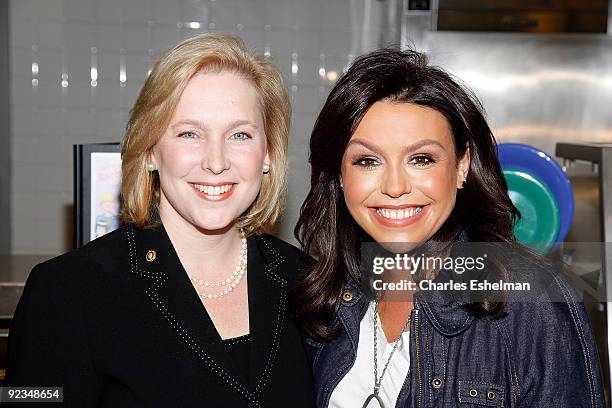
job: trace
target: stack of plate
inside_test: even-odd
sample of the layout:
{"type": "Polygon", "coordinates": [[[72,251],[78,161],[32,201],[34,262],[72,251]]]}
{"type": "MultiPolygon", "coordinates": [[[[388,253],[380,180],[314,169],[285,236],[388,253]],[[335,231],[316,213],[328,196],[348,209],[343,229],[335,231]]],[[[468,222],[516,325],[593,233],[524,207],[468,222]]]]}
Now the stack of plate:
{"type": "Polygon", "coordinates": [[[574,208],[574,196],[569,179],[557,162],[545,153],[534,147],[525,144],[507,143],[497,145],[498,157],[507,183],[509,196],[522,215],[521,219],[515,226],[515,235],[518,241],[541,253],[547,253],[565,238],[573,222],[574,208]]]}

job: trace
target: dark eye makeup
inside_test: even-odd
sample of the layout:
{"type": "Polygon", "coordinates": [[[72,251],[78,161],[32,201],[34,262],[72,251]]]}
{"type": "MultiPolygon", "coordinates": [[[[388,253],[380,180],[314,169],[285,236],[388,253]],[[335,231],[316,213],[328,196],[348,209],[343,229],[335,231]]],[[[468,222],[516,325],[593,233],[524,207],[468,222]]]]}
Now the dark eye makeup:
{"type": "MultiPolygon", "coordinates": [[[[426,167],[436,162],[436,161],[431,155],[425,154],[418,154],[411,157],[408,162],[416,167],[421,168],[426,167]]],[[[374,158],[370,156],[360,156],[351,162],[354,165],[360,167],[367,168],[371,168],[376,167],[379,163],[378,159],[374,158]]]]}
{"type": "Polygon", "coordinates": [[[431,164],[435,163],[435,161],[431,155],[423,154],[417,154],[411,158],[409,163],[413,164],[418,167],[425,167],[431,164]]]}
{"type": "Polygon", "coordinates": [[[361,167],[366,168],[370,168],[374,167],[378,164],[378,160],[374,158],[367,156],[361,156],[363,157],[358,157],[355,161],[354,159],[352,164],[361,167]]]}

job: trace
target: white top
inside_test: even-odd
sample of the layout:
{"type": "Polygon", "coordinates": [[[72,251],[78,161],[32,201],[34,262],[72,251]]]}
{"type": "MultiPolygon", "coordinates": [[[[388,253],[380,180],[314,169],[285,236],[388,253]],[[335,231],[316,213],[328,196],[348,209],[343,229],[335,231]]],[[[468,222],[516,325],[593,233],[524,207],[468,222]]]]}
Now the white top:
{"type": "MultiPolygon", "coordinates": [[[[330,408],[353,408],[362,406],[366,399],[374,390],[374,342],[373,338],[375,303],[370,301],[368,309],[360,324],[359,339],[355,363],[332,392],[329,405],[330,408]]],[[[409,348],[409,332],[407,329],[403,334],[383,378],[379,394],[385,407],[394,407],[401,389],[409,372],[410,359],[409,348]]],[[[377,327],[377,339],[378,375],[381,375],[394,343],[388,343],[381,325],[379,315],[377,327]]],[[[370,401],[368,408],[379,408],[376,399],[370,401]]]]}

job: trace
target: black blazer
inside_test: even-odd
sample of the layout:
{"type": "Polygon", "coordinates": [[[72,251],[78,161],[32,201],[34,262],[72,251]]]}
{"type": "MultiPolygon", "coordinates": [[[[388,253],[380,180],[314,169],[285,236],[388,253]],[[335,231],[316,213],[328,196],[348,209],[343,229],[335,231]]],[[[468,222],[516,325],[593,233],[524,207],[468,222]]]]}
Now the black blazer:
{"type": "Polygon", "coordinates": [[[187,276],[163,226],[144,231],[127,225],[77,250],[36,266],[30,274],[16,311],[9,337],[9,359],[5,385],[64,386],[64,407],[314,407],[312,376],[298,329],[288,317],[287,300],[288,291],[308,260],[305,254],[289,244],[266,234],[248,238],[248,284],[251,348],[248,379],[227,350],[187,276]],[[152,262],[146,259],[150,249],[157,254],[152,262]]]}

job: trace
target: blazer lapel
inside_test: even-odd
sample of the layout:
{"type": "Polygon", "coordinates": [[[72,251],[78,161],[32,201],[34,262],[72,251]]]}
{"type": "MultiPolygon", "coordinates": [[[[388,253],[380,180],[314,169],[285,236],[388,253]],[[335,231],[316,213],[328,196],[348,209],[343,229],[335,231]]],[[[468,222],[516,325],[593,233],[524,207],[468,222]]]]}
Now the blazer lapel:
{"type": "Polygon", "coordinates": [[[284,328],[285,316],[287,305],[287,281],[276,273],[276,269],[285,262],[285,258],[280,255],[265,236],[258,236],[248,242],[248,264],[249,286],[248,290],[250,309],[251,352],[250,363],[250,371],[251,385],[256,396],[259,397],[266,386],[278,353],[279,345],[284,328]]]}
{"type": "MultiPolygon", "coordinates": [[[[228,352],[191,283],[163,226],[147,230],[140,230],[127,225],[126,230],[130,250],[131,268],[133,273],[151,279],[152,283],[145,291],[154,305],[176,332],[177,340],[184,342],[204,364],[230,386],[242,394],[255,406],[260,406],[257,397],[243,381],[240,372],[228,352]]],[[[250,265],[247,273],[251,272],[250,265]]]]}

